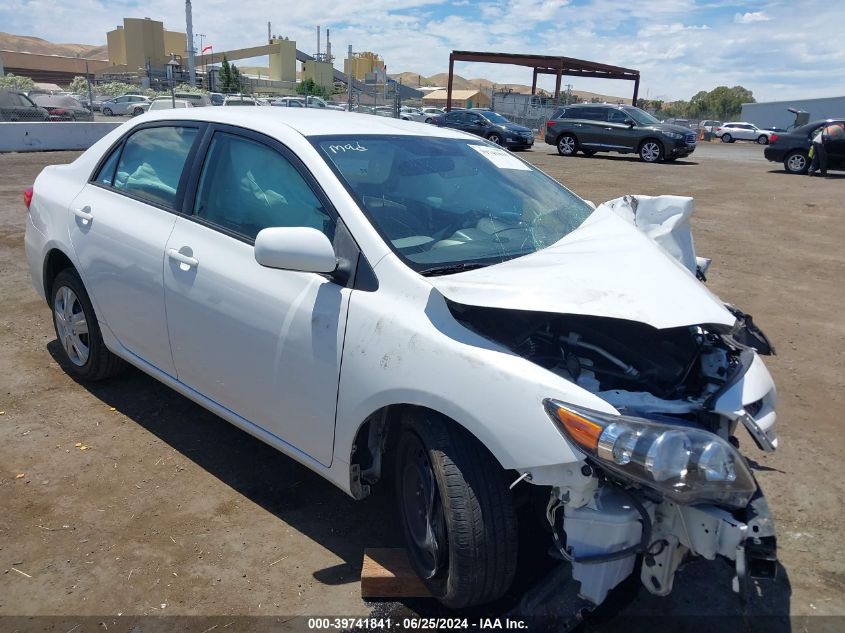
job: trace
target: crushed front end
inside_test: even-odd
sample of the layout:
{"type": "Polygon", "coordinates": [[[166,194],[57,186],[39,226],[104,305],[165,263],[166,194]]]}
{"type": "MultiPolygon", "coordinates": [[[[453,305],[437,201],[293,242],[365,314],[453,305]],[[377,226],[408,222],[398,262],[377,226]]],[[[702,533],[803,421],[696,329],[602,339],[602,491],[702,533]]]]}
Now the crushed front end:
{"type": "Polygon", "coordinates": [[[580,584],[580,595],[596,605],[604,601],[609,591],[633,572],[639,555],[641,580],[648,591],[661,596],[671,592],[677,567],[694,555],[709,559],[721,556],[735,562],[734,591],[743,591],[748,575],[772,577],[776,567],[776,537],[768,507],[747,460],[739,453],[738,426],[744,426],[760,449],[771,452],[777,445],[774,383],[759,355],[775,351],[750,317],[728,306],[737,319],[734,327],[700,325],[658,329],[643,323],[614,318],[555,314],[452,304],[450,308],[458,321],[601,398],[618,412],[613,414],[586,409],[550,397],[543,403],[550,418],[567,440],[583,454],[583,462],[539,469],[523,475],[533,484],[550,488],[546,516],[552,529],[555,553],[572,564],[572,575],[580,584]]]}

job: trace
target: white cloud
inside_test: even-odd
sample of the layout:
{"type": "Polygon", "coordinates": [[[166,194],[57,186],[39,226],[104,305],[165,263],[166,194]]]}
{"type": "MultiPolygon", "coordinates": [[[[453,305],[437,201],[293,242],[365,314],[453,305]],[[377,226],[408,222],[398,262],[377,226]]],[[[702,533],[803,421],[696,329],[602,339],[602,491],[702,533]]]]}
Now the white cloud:
{"type": "Polygon", "coordinates": [[[742,14],[736,13],[734,17],[734,22],[740,24],[746,24],[770,21],[772,18],[768,16],[762,11],[755,12],[749,12],[742,14]]]}

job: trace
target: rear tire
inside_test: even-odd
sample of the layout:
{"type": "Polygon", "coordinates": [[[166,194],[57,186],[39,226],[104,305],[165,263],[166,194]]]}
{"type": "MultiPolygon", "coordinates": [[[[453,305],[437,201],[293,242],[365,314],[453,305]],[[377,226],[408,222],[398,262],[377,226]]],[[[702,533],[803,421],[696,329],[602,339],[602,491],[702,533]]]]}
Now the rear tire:
{"type": "Polygon", "coordinates": [[[726,133],[722,135],[721,140],[724,143],[729,143],[733,142],[733,139],[731,135],[727,133],[726,133]]]}
{"type": "Polygon", "coordinates": [[[144,113],[144,109],[140,107],[137,107],[133,109],[133,116],[138,116],[144,113]]]}
{"type": "Polygon", "coordinates": [[[805,151],[800,150],[796,150],[789,153],[784,160],[784,168],[787,173],[799,175],[805,174],[809,171],[810,161],[805,151]]]}
{"type": "Polygon", "coordinates": [[[106,379],[120,373],[125,367],[125,362],[110,352],[104,344],[99,326],[90,300],[78,273],[72,269],[65,269],[56,276],[51,289],[51,305],[53,309],[54,329],[70,374],[79,380],[94,381],[106,379]]]}
{"type": "Polygon", "coordinates": [[[557,147],[558,153],[562,156],[573,156],[578,150],[578,141],[572,134],[562,134],[557,141],[557,147]]]}
{"type": "Polygon", "coordinates": [[[502,141],[501,137],[497,134],[493,133],[495,134],[490,134],[487,138],[489,141],[498,145],[502,145],[502,141]]]}
{"type": "Polygon", "coordinates": [[[510,587],[516,570],[518,546],[517,521],[505,473],[487,449],[460,427],[433,413],[415,412],[406,419],[397,444],[395,477],[397,506],[412,566],[434,596],[449,608],[461,608],[490,602],[502,596],[510,587]]]}

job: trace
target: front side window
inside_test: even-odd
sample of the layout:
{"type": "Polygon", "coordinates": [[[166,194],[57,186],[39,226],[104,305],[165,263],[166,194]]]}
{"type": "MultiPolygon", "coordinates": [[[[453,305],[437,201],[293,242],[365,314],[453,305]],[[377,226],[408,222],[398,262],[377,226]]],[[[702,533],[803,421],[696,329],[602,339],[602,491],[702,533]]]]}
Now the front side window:
{"type": "Polygon", "coordinates": [[[626,112],[620,110],[614,109],[608,109],[608,122],[615,123],[625,123],[630,118],[626,112]]]}
{"type": "Polygon", "coordinates": [[[479,140],[402,136],[318,137],[313,141],[328,163],[357,200],[371,222],[397,254],[412,268],[425,274],[435,274],[451,266],[480,266],[500,262],[534,252],[553,244],[580,226],[592,211],[591,207],[560,184],[505,150],[479,140]]]}
{"type": "Polygon", "coordinates": [[[639,125],[643,125],[643,126],[655,124],[660,122],[657,118],[645,111],[639,108],[630,106],[623,108],[624,113],[635,121],[639,125]]]}
{"type": "Polygon", "coordinates": [[[196,128],[176,126],[163,126],[142,129],[134,133],[125,141],[114,178],[113,187],[148,201],[165,205],[172,208],[175,204],[177,190],[185,162],[198,132],[196,128]]]}
{"type": "Polygon", "coordinates": [[[34,103],[25,95],[21,94],[18,95],[20,101],[20,105],[24,107],[36,107],[34,103]]]}
{"type": "Polygon", "coordinates": [[[291,163],[279,152],[261,143],[231,134],[218,132],[212,139],[201,175],[193,214],[218,226],[253,240],[261,229],[272,227],[310,227],[322,231],[332,240],[334,233],[334,222],[308,184],[291,163]]]}

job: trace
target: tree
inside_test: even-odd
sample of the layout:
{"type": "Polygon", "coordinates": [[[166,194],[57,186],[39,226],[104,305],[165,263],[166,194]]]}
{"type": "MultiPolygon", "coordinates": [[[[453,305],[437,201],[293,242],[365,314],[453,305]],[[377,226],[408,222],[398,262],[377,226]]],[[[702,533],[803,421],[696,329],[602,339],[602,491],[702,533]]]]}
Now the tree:
{"type": "Polygon", "coordinates": [[[315,83],[311,77],[297,84],[296,91],[297,93],[303,95],[314,95],[326,98],[331,97],[327,90],[315,83]]]}
{"type": "Polygon", "coordinates": [[[68,86],[68,91],[74,94],[78,94],[87,95],[88,91],[88,82],[84,76],[75,76],[68,86]]]}
{"type": "Polygon", "coordinates": [[[239,70],[235,64],[231,64],[231,82],[232,92],[238,93],[242,93],[244,85],[244,80],[239,70]]]}
{"type": "Polygon", "coordinates": [[[227,93],[232,92],[232,69],[225,55],[224,56],[218,76],[218,88],[220,92],[227,93]]]}
{"type": "Polygon", "coordinates": [[[35,83],[31,78],[22,76],[17,76],[11,73],[4,76],[0,76],[0,89],[16,90],[18,91],[27,92],[35,88],[35,83]]]}

